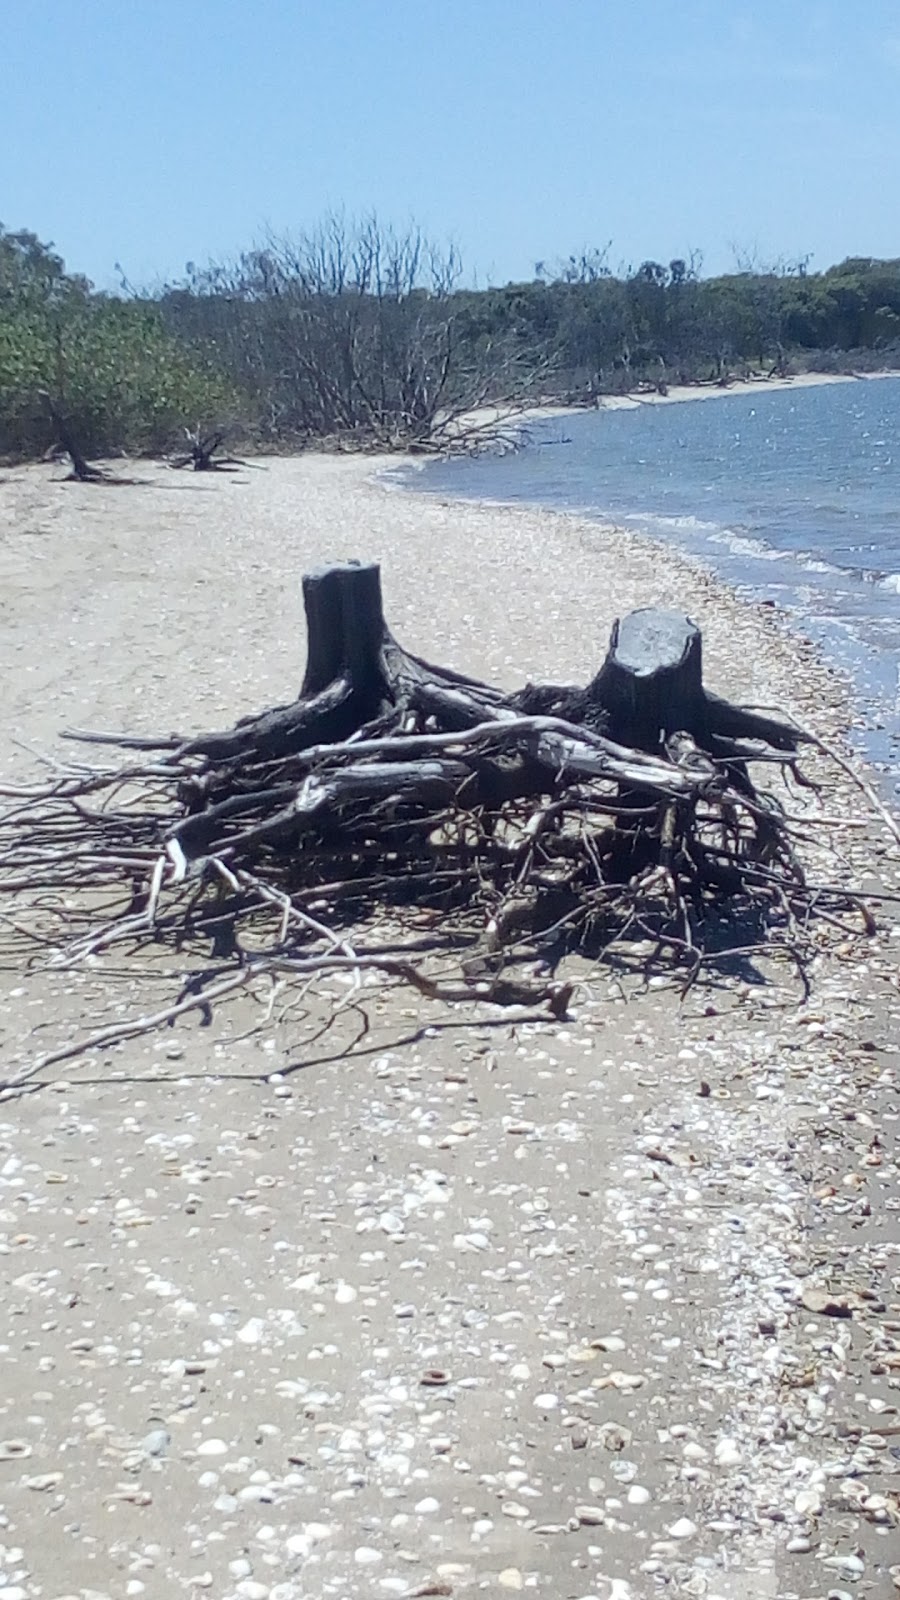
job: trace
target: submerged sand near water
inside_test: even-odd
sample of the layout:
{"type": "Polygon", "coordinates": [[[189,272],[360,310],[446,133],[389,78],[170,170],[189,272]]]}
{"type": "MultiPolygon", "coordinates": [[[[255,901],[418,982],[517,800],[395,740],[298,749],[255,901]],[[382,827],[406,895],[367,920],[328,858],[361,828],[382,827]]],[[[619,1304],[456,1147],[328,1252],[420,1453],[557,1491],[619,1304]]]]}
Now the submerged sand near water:
{"type": "MultiPolygon", "coordinates": [[[[894,1146],[897,946],[889,927],[861,947],[834,936],[802,1011],[793,975],[694,990],[686,1001],[596,974],[563,1026],[497,1010],[448,1012],[373,988],[326,1033],[319,1017],[242,1009],[70,1063],[51,1088],[0,1104],[0,1215],[5,1328],[0,1340],[0,1596],[267,1599],[516,1592],[616,1600],[677,1592],[726,1599],[894,1592],[898,1299],[894,1146]],[[802,1306],[819,1287],[866,1295],[840,1320],[802,1306]]],[[[784,704],[828,734],[844,719],[842,686],[769,615],[740,605],[708,575],[649,541],[553,513],[441,503],[372,483],[372,462],[310,456],[208,481],[139,465],[134,488],[63,485],[58,468],[11,469],[0,484],[2,759],[7,775],[34,774],[34,757],[11,741],[49,748],[64,724],[151,732],[211,728],[294,695],[303,670],[300,574],[327,559],[380,559],[389,621],[404,643],[433,659],[513,686],[524,678],[585,679],[602,656],[612,617],[640,603],[683,605],[703,627],[709,685],[747,700],[784,704]]],[[[159,966],[117,977],[110,964],[84,976],[3,971],[3,1058],[21,1061],[89,1024],[160,1003],[159,966]]],[[[815,870],[897,882],[897,849],[847,827],[815,870]]],[[[838,782],[820,809],[849,816],[861,797],[838,782]]]]}

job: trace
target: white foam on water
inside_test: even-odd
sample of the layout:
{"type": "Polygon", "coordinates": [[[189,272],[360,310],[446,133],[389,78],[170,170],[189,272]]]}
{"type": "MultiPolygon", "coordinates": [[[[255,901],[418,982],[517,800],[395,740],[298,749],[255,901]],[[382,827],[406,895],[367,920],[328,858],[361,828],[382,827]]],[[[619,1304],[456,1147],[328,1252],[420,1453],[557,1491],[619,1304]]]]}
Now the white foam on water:
{"type": "Polygon", "coordinates": [[[780,561],[790,558],[791,552],[784,550],[777,550],[765,541],[748,535],[741,534],[729,528],[724,528],[708,535],[710,543],[723,545],[736,555],[747,556],[760,560],[771,561],[780,561]]]}
{"type": "Polygon", "coordinates": [[[720,531],[720,524],[698,518],[692,515],[667,515],[650,512],[625,513],[619,520],[640,525],[645,528],[650,527],[657,528],[663,531],[713,533],[720,531]]]}
{"type": "Polygon", "coordinates": [[[847,576],[847,569],[804,551],[777,548],[763,538],[690,515],[667,516],[653,513],[632,513],[621,520],[631,523],[636,523],[646,530],[665,533],[702,535],[707,543],[725,547],[732,555],[766,563],[791,562],[810,574],[847,576]]]}
{"type": "Polygon", "coordinates": [[[847,571],[827,561],[803,555],[797,558],[806,571],[813,573],[828,574],[835,574],[847,571]]]}

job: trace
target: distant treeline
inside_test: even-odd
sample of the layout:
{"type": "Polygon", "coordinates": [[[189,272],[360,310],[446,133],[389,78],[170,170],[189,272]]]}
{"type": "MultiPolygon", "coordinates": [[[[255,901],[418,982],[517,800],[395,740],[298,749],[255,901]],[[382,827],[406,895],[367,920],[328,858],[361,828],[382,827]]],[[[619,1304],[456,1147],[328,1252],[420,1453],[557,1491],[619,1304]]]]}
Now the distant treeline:
{"type": "Polygon", "coordinates": [[[0,230],[0,455],[16,458],[40,456],[55,444],[48,394],[88,454],[157,453],[178,446],[186,428],[223,429],[246,446],[290,448],[325,439],[365,446],[426,448],[457,432],[459,416],[484,403],[559,399],[588,404],[602,394],[678,383],[723,382],[752,373],[900,365],[900,260],[851,259],[818,274],[804,268],[750,269],[704,279],[694,261],[651,262],[614,275],[601,251],[570,258],[551,270],[539,265],[532,281],[479,290],[464,288],[456,251],[435,249],[415,228],[400,233],[370,217],[356,224],[334,215],[308,234],[270,241],[225,266],[189,267],[185,281],[150,292],[98,293],[32,233],[0,230]]]}

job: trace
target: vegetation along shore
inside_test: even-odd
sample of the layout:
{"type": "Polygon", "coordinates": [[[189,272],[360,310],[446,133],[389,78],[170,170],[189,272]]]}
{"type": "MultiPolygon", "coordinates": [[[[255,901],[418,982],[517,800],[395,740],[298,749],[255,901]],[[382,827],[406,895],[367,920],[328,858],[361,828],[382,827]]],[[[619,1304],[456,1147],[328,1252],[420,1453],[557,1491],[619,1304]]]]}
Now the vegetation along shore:
{"type": "Polygon", "coordinates": [[[357,222],[333,215],[306,235],[268,241],[226,264],[191,267],[183,281],[141,291],[123,281],[117,293],[97,292],[32,233],[0,230],[0,458],[31,459],[60,444],[60,418],[84,456],[161,453],[183,447],[186,433],[251,450],[290,450],[325,442],[346,448],[421,449],[460,443],[459,417],[487,404],[514,409],[537,403],[587,404],[627,394],[671,396],[688,386],[706,392],[742,379],[894,369],[900,354],[900,262],[857,258],[813,274],[802,261],[778,270],[743,269],[706,279],[695,261],[648,262],[614,273],[600,251],[548,266],[538,263],[532,281],[476,290],[465,286],[456,251],[436,249],[417,229],[399,233],[370,217],[357,222]]]}

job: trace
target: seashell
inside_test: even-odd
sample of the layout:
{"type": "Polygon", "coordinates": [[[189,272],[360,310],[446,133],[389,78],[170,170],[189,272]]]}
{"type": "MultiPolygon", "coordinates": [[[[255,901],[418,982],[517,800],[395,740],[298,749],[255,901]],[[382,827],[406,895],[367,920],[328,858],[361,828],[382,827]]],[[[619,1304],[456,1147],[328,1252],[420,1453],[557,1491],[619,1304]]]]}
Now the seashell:
{"type": "Polygon", "coordinates": [[[32,1446],[25,1441],[18,1439],[9,1439],[0,1442],[0,1461],[25,1459],[32,1454],[32,1446]]]}

